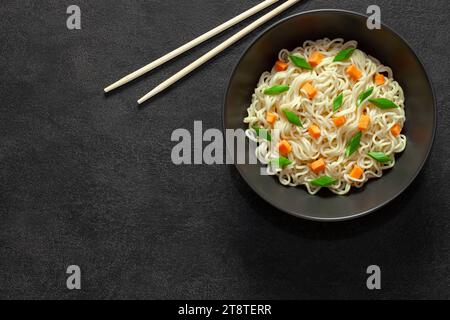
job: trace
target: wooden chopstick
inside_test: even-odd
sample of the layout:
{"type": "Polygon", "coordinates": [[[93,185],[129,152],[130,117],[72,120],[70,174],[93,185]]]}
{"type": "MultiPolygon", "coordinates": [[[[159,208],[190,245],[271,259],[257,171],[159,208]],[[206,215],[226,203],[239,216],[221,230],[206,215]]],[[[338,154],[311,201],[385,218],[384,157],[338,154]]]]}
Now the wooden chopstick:
{"type": "Polygon", "coordinates": [[[140,105],[152,97],[163,91],[202,65],[229,47],[244,37],[257,28],[289,8],[301,0],[287,0],[287,1],[272,11],[263,16],[233,36],[186,67],[162,83],[137,101],[140,105]]]}
{"type": "Polygon", "coordinates": [[[237,24],[279,1],[280,0],[266,0],[234,18],[213,29],[212,30],[193,40],[173,51],[156,60],[136,71],[126,76],[104,89],[105,93],[109,92],[141,76],[176,57],[198,45],[237,24]]]}

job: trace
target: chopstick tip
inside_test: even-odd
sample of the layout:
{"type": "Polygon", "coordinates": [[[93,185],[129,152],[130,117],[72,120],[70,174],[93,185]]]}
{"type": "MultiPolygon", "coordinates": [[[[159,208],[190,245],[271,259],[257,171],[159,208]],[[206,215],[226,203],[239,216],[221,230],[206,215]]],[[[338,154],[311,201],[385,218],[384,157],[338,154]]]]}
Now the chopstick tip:
{"type": "Polygon", "coordinates": [[[144,97],[142,98],[137,101],[138,105],[142,105],[147,99],[144,99],[144,97]]]}
{"type": "Polygon", "coordinates": [[[144,96],[142,97],[137,101],[140,106],[142,104],[153,97],[158,94],[161,90],[157,87],[150,92],[144,96]]]}

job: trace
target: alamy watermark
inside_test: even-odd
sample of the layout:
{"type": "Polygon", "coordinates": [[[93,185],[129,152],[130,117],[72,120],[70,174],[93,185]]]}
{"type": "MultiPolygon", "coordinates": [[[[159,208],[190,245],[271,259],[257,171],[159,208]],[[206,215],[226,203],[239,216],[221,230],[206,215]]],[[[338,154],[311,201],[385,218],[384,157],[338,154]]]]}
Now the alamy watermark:
{"type": "Polygon", "coordinates": [[[66,12],[69,16],[66,21],[66,25],[69,30],[80,30],[81,28],[81,10],[79,6],[76,5],[72,5],[67,8],[66,12]]]}
{"type": "Polygon", "coordinates": [[[376,265],[372,265],[367,268],[366,273],[371,276],[367,277],[366,285],[369,290],[381,290],[381,268],[376,265]]]}
{"type": "Polygon", "coordinates": [[[75,265],[72,265],[67,268],[66,273],[66,274],[70,274],[66,281],[66,283],[67,289],[72,290],[81,290],[81,270],[79,266],[75,265]]]}
{"type": "Polygon", "coordinates": [[[377,30],[381,29],[381,8],[377,5],[370,5],[367,9],[367,14],[371,16],[368,17],[367,24],[367,28],[371,30],[377,30]]]}
{"type": "Polygon", "coordinates": [[[245,131],[242,129],[229,129],[223,134],[221,130],[212,128],[203,132],[203,126],[202,121],[195,121],[193,135],[188,129],[176,129],[172,134],[171,141],[177,143],[172,150],[171,156],[172,162],[176,165],[184,164],[189,165],[193,164],[197,165],[204,164],[210,165],[217,164],[258,164],[255,153],[247,151],[256,149],[256,142],[248,139],[245,131]],[[249,143],[246,143],[247,138],[249,143]]]}

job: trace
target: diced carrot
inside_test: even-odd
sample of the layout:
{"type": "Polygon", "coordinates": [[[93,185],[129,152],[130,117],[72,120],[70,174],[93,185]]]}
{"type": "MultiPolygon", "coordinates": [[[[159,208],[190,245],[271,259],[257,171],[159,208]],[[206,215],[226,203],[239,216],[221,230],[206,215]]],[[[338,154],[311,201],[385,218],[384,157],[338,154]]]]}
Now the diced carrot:
{"type": "Polygon", "coordinates": [[[292,147],[288,141],[284,140],[282,140],[278,145],[278,149],[280,154],[284,156],[286,156],[290,153],[292,152],[292,147]]]}
{"type": "Polygon", "coordinates": [[[319,127],[313,124],[311,127],[309,127],[308,131],[311,136],[312,137],[316,139],[320,137],[321,134],[320,129],[319,127]]]}
{"type": "Polygon", "coordinates": [[[391,132],[395,137],[399,136],[402,130],[401,126],[399,124],[395,124],[391,129],[391,132]]]}
{"type": "Polygon", "coordinates": [[[288,68],[288,64],[280,60],[278,60],[275,65],[275,70],[279,72],[284,71],[288,68]]]}
{"type": "Polygon", "coordinates": [[[317,94],[317,90],[309,81],[302,86],[301,91],[308,96],[309,99],[313,99],[317,94]]]}
{"type": "Polygon", "coordinates": [[[324,55],[322,53],[318,52],[313,52],[309,58],[309,64],[313,67],[315,67],[320,64],[323,59],[324,59],[324,55]]]}
{"type": "Polygon", "coordinates": [[[340,117],[335,117],[332,119],[336,127],[340,127],[345,124],[346,120],[346,117],[344,116],[338,116],[340,117]]]}
{"type": "Polygon", "coordinates": [[[325,169],[326,165],[323,159],[320,159],[310,164],[310,167],[313,172],[318,173],[319,173],[325,169]]]}
{"type": "Polygon", "coordinates": [[[370,122],[370,117],[366,115],[362,115],[359,122],[358,127],[360,131],[364,131],[368,129],[370,122]]]}
{"type": "Polygon", "coordinates": [[[359,80],[361,78],[362,74],[362,72],[354,65],[350,65],[346,70],[347,73],[350,77],[352,79],[355,81],[359,80]]]}
{"type": "Polygon", "coordinates": [[[351,177],[354,179],[360,179],[362,176],[364,172],[365,171],[358,166],[356,164],[350,174],[350,178],[351,177]]]}
{"type": "Polygon", "coordinates": [[[278,118],[277,114],[271,112],[267,112],[266,119],[266,120],[268,123],[273,125],[276,121],[278,118]]]}
{"type": "Polygon", "coordinates": [[[385,82],[385,78],[383,74],[377,73],[375,76],[375,84],[378,85],[383,85],[385,82]]]}

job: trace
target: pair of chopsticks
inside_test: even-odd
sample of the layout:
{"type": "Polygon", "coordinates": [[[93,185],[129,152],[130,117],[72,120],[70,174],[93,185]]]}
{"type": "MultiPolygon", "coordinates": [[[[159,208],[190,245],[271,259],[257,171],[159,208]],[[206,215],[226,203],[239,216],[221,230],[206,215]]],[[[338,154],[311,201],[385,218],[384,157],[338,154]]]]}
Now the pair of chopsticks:
{"type": "MultiPolygon", "coordinates": [[[[247,35],[251,32],[300,1],[301,0],[288,0],[278,7],[255,21],[222,43],[156,87],[154,89],[138,100],[138,104],[141,104],[169,87],[202,65],[235,43],[247,35]]],[[[207,40],[248,18],[279,1],[280,0],[265,0],[265,1],[199,37],[136,71],[128,75],[103,90],[107,93],[143,75],[207,40]]]]}

